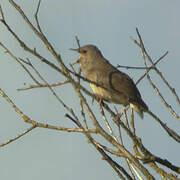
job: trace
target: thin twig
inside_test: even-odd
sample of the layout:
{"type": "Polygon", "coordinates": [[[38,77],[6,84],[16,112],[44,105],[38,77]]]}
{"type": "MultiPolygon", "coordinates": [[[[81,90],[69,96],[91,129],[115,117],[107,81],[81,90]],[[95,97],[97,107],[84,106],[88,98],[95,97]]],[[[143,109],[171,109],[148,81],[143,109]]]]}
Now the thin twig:
{"type": "Polygon", "coordinates": [[[106,126],[108,129],[113,138],[118,142],[118,141],[114,133],[113,132],[113,131],[106,117],[102,106],[101,105],[100,103],[100,111],[103,118],[105,122],[106,126]]]}
{"type": "Polygon", "coordinates": [[[72,114],[72,112],[73,112],[71,108],[66,105],[62,100],[61,98],[60,100],[60,98],[49,84],[41,75],[38,71],[32,64],[31,62],[30,64],[31,66],[40,79],[46,84],[47,84],[47,86],[52,93],[58,101],[59,103],[63,105],[64,108],[72,114]]]}
{"type": "Polygon", "coordinates": [[[124,105],[122,108],[125,121],[126,121],[126,125],[129,130],[131,130],[129,124],[127,115],[126,111],[126,107],[124,105]]]}
{"type": "Polygon", "coordinates": [[[0,13],[2,17],[2,21],[3,20],[5,19],[3,11],[1,5],[0,6],[0,13]]]}
{"type": "Polygon", "coordinates": [[[80,49],[80,41],[76,35],[75,37],[76,41],[79,49],[80,49]]]}
{"type": "MultiPolygon", "coordinates": [[[[134,171],[135,174],[135,173],[138,179],[140,180],[143,180],[143,178],[141,176],[140,173],[136,170],[136,168],[133,166],[133,164],[129,162],[130,166],[132,169],[131,171],[134,171]]],[[[135,176],[134,176],[134,180],[135,180],[135,176]]],[[[134,175],[134,174],[133,175],[134,175]]]]}
{"type": "MultiPolygon", "coordinates": [[[[151,67],[153,67],[157,65],[161,60],[166,59],[164,58],[168,53],[168,51],[166,52],[157,60],[155,62],[151,67]]],[[[149,69],[137,80],[136,85],[144,78],[151,69],[149,69]]],[[[136,42],[136,40],[133,41],[136,42]]]]}
{"type": "Polygon", "coordinates": [[[151,78],[149,74],[148,73],[147,77],[149,81],[149,82],[153,88],[155,90],[162,101],[169,110],[172,115],[177,119],[180,120],[180,118],[174,110],[171,105],[170,106],[162,95],[160,91],[154,83],[153,83],[151,78]]]}
{"type": "Polygon", "coordinates": [[[159,121],[159,123],[165,130],[169,135],[171,137],[175,140],[180,143],[180,136],[174,131],[170,128],[164,123],[153,113],[149,110],[147,113],[151,115],[158,123],[159,121]]]}
{"type": "MultiPolygon", "coordinates": [[[[159,167],[158,166],[155,162],[156,162],[156,159],[157,159],[159,158],[154,156],[153,155],[144,157],[140,154],[138,149],[136,145],[133,146],[134,152],[135,152],[137,157],[143,161],[143,163],[148,163],[149,166],[153,168],[156,172],[162,176],[170,179],[174,180],[178,179],[176,177],[176,175],[169,173],[165,172],[165,170],[159,167]]],[[[166,164],[166,160],[161,159],[160,162],[158,162],[158,160],[157,161],[157,162],[161,164],[166,166],[167,168],[169,165],[169,169],[170,169],[178,173],[180,173],[177,171],[180,171],[180,168],[177,167],[173,165],[172,165],[168,160],[166,164]]]]}
{"type": "Polygon", "coordinates": [[[134,111],[135,110],[131,109],[131,119],[130,123],[133,130],[134,135],[135,135],[136,129],[135,129],[134,116],[134,111]]]}
{"type": "MultiPolygon", "coordinates": [[[[35,30],[34,28],[27,18],[22,10],[14,1],[10,0],[9,1],[20,13],[25,20],[30,26],[35,33],[44,43],[48,49],[54,56],[62,67],[62,70],[56,69],[64,75],[70,79],[67,80],[70,80],[84,106],[89,114],[94,124],[97,129],[97,132],[100,134],[109,142],[114,146],[121,150],[124,154],[126,158],[127,157],[131,160],[133,164],[135,164],[148,179],[154,179],[154,177],[148,172],[146,168],[139,163],[136,158],[133,157],[126,149],[121,146],[110,136],[103,130],[97,121],[96,117],[95,117],[87,103],[84,97],[80,91],[80,85],[71,79],[70,75],[68,70],[62,61],[60,55],[58,55],[51,45],[47,40],[44,35],[44,37],[43,38],[43,33],[39,32],[36,28],[35,30]]],[[[91,137],[89,133],[84,131],[84,129],[83,128],[83,133],[89,138],[91,139],[91,137]]],[[[72,119],[76,120],[77,117],[75,117],[74,112],[70,109],[69,109],[72,115],[73,115],[72,119]]],[[[118,174],[118,164],[116,167],[113,163],[112,168],[113,166],[116,171],[118,174]]],[[[108,156],[103,155],[103,153],[104,151],[101,152],[101,150],[97,148],[100,153],[106,158],[108,156]]],[[[108,160],[109,165],[110,164],[114,161],[109,161],[111,159],[107,158],[108,160]]],[[[33,53],[37,55],[36,51],[34,49],[32,53],[33,53]]],[[[47,64],[49,63],[48,61],[47,64]]]]}
{"type": "MultiPolygon", "coordinates": [[[[18,11],[24,20],[29,26],[32,30],[42,42],[43,42],[47,49],[54,57],[62,68],[62,72],[60,73],[64,74],[69,75],[69,73],[61,58],[60,54],[57,54],[57,53],[53,47],[49,42],[46,37],[41,30],[41,32],[40,32],[37,30],[29,20],[21,8],[21,7],[16,4],[13,0],[9,0],[9,1],[14,8],[18,11]]],[[[39,11],[38,7],[36,12],[38,13],[38,9],[39,11]]],[[[39,4],[40,6],[40,3],[39,4]]]]}
{"type": "MultiPolygon", "coordinates": [[[[111,153],[112,154],[116,154],[116,152],[113,151],[108,148],[107,150],[107,148],[96,141],[94,140],[93,142],[96,146],[99,151],[100,151],[104,158],[106,160],[112,165],[113,169],[117,172],[121,179],[124,179],[121,174],[119,174],[119,173],[116,169],[116,168],[120,170],[127,178],[129,180],[133,180],[131,176],[125,171],[125,169],[116,162],[109,156],[104,152],[104,150],[111,153]]],[[[123,156],[123,154],[121,155],[122,154],[118,151],[117,153],[119,154],[116,155],[121,156],[123,156]]]]}
{"type": "Polygon", "coordinates": [[[66,113],[65,116],[66,117],[76,124],[77,126],[82,128],[84,131],[85,131],[84,128],[83,129],[82,126],[79,121],[75,118],[71,117],[70,115],[66,113]]]}
{"type": "Polygon", "coordinates": [[[108,146],[103,145],[95,140],[93,140],[95,144],[104,150],[110,153],[119,157],[124,157],[124,154],[119,151],[120,150],[116,151],[114,150],[107,147],[108,146]]]}
{"type": "Polygon", "coordinates": [[[85,114],[84,111],[83,105],[82,101],[80,101],[80,105],[81,115],[83,119],[85,129],[88,129],[88,127],[85,114]]]}
{"type": "Polygon", "coordinates": [[[0,147],[2,147],[14,141],[18,140],[18,139],[31,131],[37,127],[34,125],[31,126],[31,127],[27,129],[22,133],[11,139],[9,139],[9,140],[5,142],[0,144],[0,147]]]}
{"type": "MultiPolygon", "coordinates": [[[[130,177],[126,171],[122,168],[121,167],[121,166],[114,161],[105,153],[103,149],[98,146],[96,142],[90,135],[88,132],[84,131],[85,134],[89,141],[90,142],[93,144],[96,149],[100,152],[103,157],[111,166],[117,173],[118,175],[121,179],[125,179],[119,171],[119,170],[123,172],[128,178],[129,180],[130,178],[128,177],[130,177]]],[[[75,123],[81,128],[84,128],[80,125],[82,124],[77,123],[76,120],[74,120],[71,116],[67,115],[67,117],[73,121],[75,123]]],[[[84,103],[84,101],[81,102],[84,103]]]]}
{"type": "MultiPolygon", "coordinates": [[[[157,73],[166,85],[170,90],[175,97],[177,101],[179,104],[180,106],[180,100],[175,90],[176,89],[172,87],[164,77],[162,73],[163,72],[160,72],[158,68],[155,66],[154,67],[154,68],[157,73]]],[[[153,66],[153,62],[151,58],[144,47],[143,45],[143,50],[149,61],[153,66]]],[[[135,43],[139,46],[141,47],[142,39],[139,32],[137,28],[136,27],[136,32],[137,32],[139,39],[140,37],[140,43],[141,41],[140,45],[137,41],[135,43]]]]}
{"type": "Polygon", "coordinates": [[[119,64],[115,67],[120,68],[133,69],[135,69],[140,70],[138,69],[143,70],[147,70],[154,69],[154,67],[153,66],[149,67],[139,67],[127,66],[119,65],[119,64]]]}
{"type": "MultiPolygon", "coordinates": [[[[174,110],[165,100],[158,89],[155,85],[155,83],[154,85],[150,79],[150,76],[148,76],[148,81],[149,79],[150,83],[156,91],[160,97],[162,101],[174,116],[176,118],[180,120],[180,118],[174,110]]],[[[165,57],[168,53],[168,51],[158,59],[151,67],[155,67],[153,68],[155,69],[156,64],[165,57]]],[[[149,70],[147,70],[145,74],[140,78],[139,79],[136,83],[137,85],[141,79],[142,81],[142,77],[143,78],[147,75],[148,75],[149,70]]],[[[137,44],[140,48],[140,44],[135,40],[132,40],[137,44]]],[[[146,55],[147,53],[147,52],[144,48],[146,55]]],[[[150,58],[149,54],[148,57],[149,58],[150,58]]]]}
{"type": "MultiPolygon", "coordinates": [[[[46,84],[41,84],[37,85],[31,85],[28,87],[16,89],[19,91],[29,90],[32,89],[37,88],[41,88],[48,87],[48,85],[46,84]]],[[[57,83],[49,84],[50,87],[55,87],[59,86],[64,85],[70,82],[69,80],[65,80],[65,81],[57,83]]]]}
{"type": "MultiPolygon", "coordinates": [[[[149,110],[147,112],[153,117],[154,117],[155,120],[160,123],[160,124],[166,131],[170,136],[171,137],[175,140],[180,143],[180,137],[176,132],[171,129],[165,124],[154,114],[149,110]]],[[[145,66],[146,66],[146,56],[151,59],[146,50],[145,49],[144,44],[142,40],[141,36],[137,28],[136,29],[140,42],[140,46],[142,53],[143,58],[145,66]]]]}
{"type": "MultiPolygon", "coordinates": [[[[126,126],[114,112],[103,102],[102,104],[105,109],[109,112],[114,119],[115,124],[116,122],[118,126],[118,128],[120,124],[121,126],[126,132],[133,141],[135,145],[136,144],[139,147],[141,151],[145,156],[146,157],[157,157],[151,153],[145,147],[141,142],[140,140],[139,142],[139,138],[130,131],[129,130],[126,126]]],[[[174,169],[173,166],[176,167],[178,167],[173,165],[172,166],[172,170],[180,174],[179,169],[180,171],[180,167],[179,166],[178,171],[175,167],[174,169]]],[[[155,117],[153,118],[157,118],[157,121],[161,120],[157,117],[151,112],[153,114],[151,115],[155,117]]],[[[166,129],[167,128],[169,128],[166,125],[166,124],[162,124],[162,126],[164,125],[166,129]]],[[[165,162],[163,165],[169,168],[166,164],[165,162]]],[[[158,123],[162,123],[161,121],[158,123]]],[[[172,164],[169,162],[168,160],[169,164],[172,164]]]]}
{"type": "MultiPolygon", "coordinates": [[[[2,96],[13,108],[24,120],[27,123],[29,123],[36,127],[46,128],[54,130],[64,131],[69,132],[82,132],[80,133],[84,132],[84,130],[80,128],[81,129],[77,128],[67,128],[59,126],[55,126],[48,124],[36,122],[37,121],[32,120],[19,109],[13,102],[6,94],[2,89],[0,89],[0,93],[2,96]]],[[[97,133],[96,130],[91,129],[93,130],[89,130],[86,132],[91,133],[97,133]]]]}
{"type": "Polygon", "coordinates": [[[34,16],[35,16],[36,23],[39,31],[42,35],[43,33],[40,26],[38,19],[38,14],[40,6],[41,0],[39,0],[36,12],[34,16]]]}
{"type": "Polygon", "coordinates": [[[64,71],[62,70],[54,64],[49,61],[44,57],[37,52],[36,49],[32,49],[27,46],[17,35],[10,27],[6,22],[5,20],[1,20],[1,21],[5,26],[8,30],[14,37],[19,43],[22,48],[26,51],[27,51],[39,59],[44,63],[45,63],[51,67],[52,68],[59,72],[59,73],[64,74],[64,71]]]}
{"type": "Polygon", "coordinates": [[[21,61],[23,60],[21,59],[19,59],[15,56],[13,54],[4,44],[0,42],[0,46],[1,46],[6,50],[6,54],[7,53],[17,62],[21,65],[21,66],[27,73],[32,79],[35,83],[39,85],[40,84],[34,77],[30,72],[24,65],[21,61]]]}
{"type": "Polygon", "coordinates": [[[117,142],[114,138],[107,133],[100,125],[97,120],[94,114],[89,106],[86,101],[86,100],[80,91],[76,91],[78,96],[79,96],[80,100],[82,100],[83,105],[86,109],[89,114],[90,118],[91,118],[93,123],[96,128],[98,133],[100,134],[109,142],[114,146],[119,149],[122,153],[124,153],[125,156],[131,160],[134,165],[138,167],[145,176],[150,179],[154,179],[154,177],[149,173],[147,169],[138,162],[136,158],[122,146],[118,143],[117,142]]]}
{"type": "MultiPolygon", "coordinates": [[[[126,158],[126,162],[129,170],[133,178],[134,180],[135,178],[135,174],[134,176],[133,170],[136,174],[138,172],[136,171],[135,170],[135,169],[133,165],[129,160],[129,159],[126,158]]],[[[122,108],[123,113],[127,128],[129,129],[130,132],[131,130],[129,124],[127,115],[126,111],[126,107],[124,105],[122,108]]],[[[122,135],[121,138],[121,143],[124,147],[122,137],[122,135]]],[[[139,177],[140,177],[139,173],[138,176],[139,177]]]]}

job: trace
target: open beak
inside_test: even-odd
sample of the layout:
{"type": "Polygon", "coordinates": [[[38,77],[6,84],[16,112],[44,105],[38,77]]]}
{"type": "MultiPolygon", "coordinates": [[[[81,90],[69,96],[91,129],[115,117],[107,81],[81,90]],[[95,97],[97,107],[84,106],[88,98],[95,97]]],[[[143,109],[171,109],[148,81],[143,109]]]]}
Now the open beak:
{"type": "MultiPolygon", "coordinates": [[[[69,49],[70,50],[80,53],[80,49],[79,48],[77,49],[71,49],[73,48],[69,49]]],[[[78,58],[76,61],[71,64],[74,65],[80,63],[80,60],[78,58]]]]}
{"type": "Polygon", "coordinates": [[[73,48],[69,49],[70,50],[80,53],[80,49],[79,48],[77,49],[71,49],[73,48]]]}

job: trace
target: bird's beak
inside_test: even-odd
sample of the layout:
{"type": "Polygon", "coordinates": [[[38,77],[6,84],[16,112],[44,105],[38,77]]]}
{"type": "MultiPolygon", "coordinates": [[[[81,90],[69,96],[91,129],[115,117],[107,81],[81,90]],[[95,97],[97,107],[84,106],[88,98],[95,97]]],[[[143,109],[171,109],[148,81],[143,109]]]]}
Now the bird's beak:
{"type": "Polygon", "coordinates": [[[80,53],[80,49],[79,48],[77,49],[71,49],[73,48],[69,49],[70,50],[80,53]]]}
{"type": "MultiPolygon", "coordinates": [[[[73,48],[69,49],[70,50],[80,53],[80,49],[79,48],[77,49],[71,49],[73,48]]],[[[76,61],[72,63],[72,65],[80,63],[80,60],[78,58],[76,61]]]]}

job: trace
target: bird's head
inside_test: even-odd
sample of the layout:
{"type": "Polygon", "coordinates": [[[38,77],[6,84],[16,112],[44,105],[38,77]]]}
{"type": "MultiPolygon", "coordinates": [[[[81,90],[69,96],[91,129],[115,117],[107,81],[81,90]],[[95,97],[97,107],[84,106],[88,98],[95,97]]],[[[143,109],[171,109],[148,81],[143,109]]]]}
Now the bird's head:
{"type": "Polygon", "coordinates": [[[97,58],[102,57],[102,55],[100,51],[96,46],[92,45],[87,45],[83,46],[77,49],[69,49],[75,51],[79,53],[80,53],[80,57],[76,63],[84,63],[81,61],[90,61],[92,62],[96,60],[97,58]]]}

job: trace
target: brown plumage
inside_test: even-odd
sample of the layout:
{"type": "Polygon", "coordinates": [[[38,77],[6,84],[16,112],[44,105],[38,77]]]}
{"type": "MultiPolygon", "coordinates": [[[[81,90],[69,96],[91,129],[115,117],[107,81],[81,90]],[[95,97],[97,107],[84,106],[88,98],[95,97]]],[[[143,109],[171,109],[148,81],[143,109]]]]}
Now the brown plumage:
{"type": "Polygon", "coordinates": [[[143,119],[143,111],[147,111],[148,109],[147,105],[146,105],[142,99],[139,91],[131,78],[126,74],[120,71],[112,65],[105,59],[97,47],[93,45],[88,45],[84,46],[79,49],[70,49],[80,53],[80,58],[75,62],[80,64],[80,67],[83,73],[87,78],[88,79],[99,84],[100,85],[104,87],[104,88],[94,85],[96,84],[90,83],[90,85],[94,93],[95,94],[100,98],[105,101],[118,104],[122,104],[125,106],[130,105],[131,109],[132,107],[143,119]]]}

